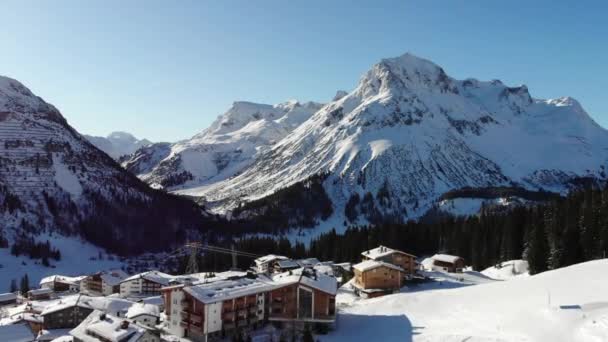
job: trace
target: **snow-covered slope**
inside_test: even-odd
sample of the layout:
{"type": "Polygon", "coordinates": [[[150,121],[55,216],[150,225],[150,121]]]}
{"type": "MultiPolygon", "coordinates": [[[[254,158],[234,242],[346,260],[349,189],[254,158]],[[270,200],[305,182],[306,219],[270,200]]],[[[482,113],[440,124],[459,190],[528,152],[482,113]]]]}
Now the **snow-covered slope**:
{"type": "Polygon", "coordinates": [[[172,190],[202,186],[230,178],[252,163],[255,156],[280,140],[306,120],[322,106],[313,102],[300,103],[294,100],[276,105],[270,105],[247,102],[235,102],[227,112],[219,117],[211,126],[190,139],[173,144],[155,144],[141,149],[122,162],[123,167],[137,175],[152,186],[172,190]]]}
{"type": "Polygon", "coordinates": [[[320,340],[327,342],[350,341],[375,341],[454,342],[458,341],[479,342],[600,342],[608,340],[608,297],[604,287],[608,279],[608,259],[585,263],[529,277],[520,277],[504,282],[495,282],[444,290],[406,292],[368,300],[361,300],[341,306],[338,317],[337,330],[326,336],[320,336],[320,340]]]}
{"type": "Polygon", "coordinates": [[[131,134],[126,132],[112,132],[107,137],[84,135],[91,143],[101,150],[107,153],[108,155],[117,160],[123,156],[130,155],[140,148],[151,144],[153,143],[146,139],[138,139],[131,134]]]}
{"type": "Polygon", "coordinates": [[[0,76],[0,223],[0,235],[12,242],[18,238],[33,237],[45,231],[53,231],[68,235],[79,235],[106,247],[124,247],[122,253],[133,252],[128,247],[158,249],[161,244],[149,237],[151,233],[174,237],[176,231],[188,232],[198,227],[202,212],[190,202],[154,190],[123,169],[110,157],[96,148],[71,127],[55,107],[45,102],[16,80],[0,76]]]}
{"type": "Polygon", "coordinates": [[[496,80],[487,82],[473,79],[457,80],[450,77],[439,66],[410,54],[382,60],[366,73],[352,92],[340,95],[274,145],[258,154],[256,160],[231,179],[217,179],[203,187],[184,189],[178,193],[201,197],[218,212],[228,212],[243,202],[261,198],[318,174],[328,174],[323,185],[334,206],[334,214],[343,217],[345,205],[350,199],[354,213],[368,218],[379,213],[399,219],[416,218],[426,212],[445,191],[467,187],[515,186],[533,190],[566,191],[572,180],[581,177],[602,177],[608,156],[608,132],[593,121],[575,100],[567,97],[550,100],[535,99],[530,95],[526,86],[509,87],[496,80]]]}
{"type": "Polygon", "coordinates": [[[499,265],[493,266],[481,271],[482,274],[493,279],[502,280],[508,280],[514,278],[514,277],[527,276],[529,275],[529,266],[527,261],[523,260],[512,260],[508,261],[502,262],[499,265]]]}

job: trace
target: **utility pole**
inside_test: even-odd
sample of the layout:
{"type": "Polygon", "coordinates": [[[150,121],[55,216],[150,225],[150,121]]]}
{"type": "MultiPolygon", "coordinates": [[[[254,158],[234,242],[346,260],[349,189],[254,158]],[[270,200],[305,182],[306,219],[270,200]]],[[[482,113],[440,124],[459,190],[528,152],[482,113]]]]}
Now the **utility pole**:
{"type": "Polygon", "coordinates": [[[238,271],[237,259],[237,255],[235,249],[234,242],[231,246],[232,265],[232,270],[236,271],[237,269],[238,271]]]}
{"type": "Polygon", "coordinates": [[[198,259],[197,258],[198,254],[198,250],[202,247],[201,243],[197,242],[188,242],[185,246],[190,252],[189,259],[185,270],[185,274],[189,274],[198,273],[199,271],[198,259]]]}

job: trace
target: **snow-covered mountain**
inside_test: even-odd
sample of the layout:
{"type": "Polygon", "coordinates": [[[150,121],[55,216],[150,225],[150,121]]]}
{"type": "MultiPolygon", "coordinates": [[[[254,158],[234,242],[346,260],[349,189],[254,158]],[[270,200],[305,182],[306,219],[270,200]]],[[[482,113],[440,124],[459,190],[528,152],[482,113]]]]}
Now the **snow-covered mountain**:
{"type": "Polygon", "coordinates": [[[110,157],[95,147],[69,125],[57,109],[44,101],[16,80],[0,76],[0,223],[0,236],[13,241],[19,238],[34,238],[41,233],[50,231],[71,236],[81,236],[101,246],[124,253],[168,247],[172,240],[179,235],[183,237],[199,228],[202,212],[189,201],[154,190],[126,171],[110,157]]]}
{"type": "MultiPolygon", "coordinates": [[[[603,178],[608,155],[608,132],[592,120],[577,101],[569,97],[547,100],[532,98],[526,86],[509,87],[499,81],[457,80],[447,75],[442,68],[429,61],[409,54],[398,57],[382,60],[365,73],[356,88],[348,94],[342,93],[279,141],[259,151],[254,161],[247,163],[236,177],[209,178],[204,187],[193,187],[188,183],[177,193],[200,197],[217,212],[226,213],[246,203],[261,199],[320,175],[325,193],[331,200],[333,211],[339,222],[346,216],[355,221],[359,218],[389,217],[400,220],[418,217],[434,206],[441,195],[454,188],[515,187],[531,190],[566,191],[572,183],[581,177],[603,178]]],[[[216,175],[214,162],[189,166],[203,170],[210,165],[216,175]]],[[[221,127],[223,120],[219,120],[207,131],[212,132],[221,127]]],[[[263,201],[258,201],[256,214],[265,212],[263,201]]],[[[193,159],[187,155],[182,162],[188,165],[193,159]]]]}
{"type": "Polygon", "coordinates": [[[121,162],[123,166],[154,187],[172,190],[203,186],[230,178],[252,163],[255,157],[283,138],[323,106],[320,104],[312,102],[301,103],[294,100],[274,105],[260,104],[248,102],[235,102],[227,112],[216,119],[211,126],[190,139],[172,144],[161,143],[142,148],[121,162]]]}
{"type": "Polygon", "coordinates": [[[132,154],[137,150],[142,147],[152,144],[152,142],[146,139],[138,139],[130,133],[124,132],[112,132],[107,137],[84,135],[90,142],[98,148],[106,153],[113,158],[117,160],[121,157],[132,154]]]}

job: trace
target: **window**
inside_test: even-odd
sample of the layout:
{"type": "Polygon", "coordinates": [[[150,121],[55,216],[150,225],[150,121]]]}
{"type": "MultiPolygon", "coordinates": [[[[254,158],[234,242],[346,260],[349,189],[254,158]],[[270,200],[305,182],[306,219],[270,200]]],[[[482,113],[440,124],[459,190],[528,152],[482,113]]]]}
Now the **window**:
{"type": "Polygon", "coordinates": [[[312,318],[313,309],[312,304],[313,306],[313,292],[300,288],[298,296],[299,296],[299,318],[312,318]]]}

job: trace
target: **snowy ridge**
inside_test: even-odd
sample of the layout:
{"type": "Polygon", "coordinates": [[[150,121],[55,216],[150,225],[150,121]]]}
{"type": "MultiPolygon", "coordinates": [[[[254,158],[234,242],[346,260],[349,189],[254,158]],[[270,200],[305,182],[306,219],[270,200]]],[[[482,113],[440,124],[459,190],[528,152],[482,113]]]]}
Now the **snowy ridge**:
{"type": "Polygon", "coordinates": [[[112,132],[107,137],[84,135],[92,144],[113,158],[118,160],[121,157],[132,154],[140,148],[152,144],[152,142],[146,139],[138,139],[131,134],[126,132],[112,132]]]}
{"type": "Polygon", "coordinates": [[[241,202],[257,199],[319,174],[330,174],[324,184],[336,212],[341,218],[346,202],[356,193],[362,198],[369,192],[374,198],[376,209],[384,215],[406,219],[420,217],[446,191],[467,187],[514,186],[560,192],[568,190],[570,181],[579,177],[601,178],[608,158],[608,132],[593,121],[576,101],[570,98],[547,100],[533,99],[526,86],[508,87],[499,81],[457,80],[448,76],[443,69],[431,62],[406,53],[400,57],[382,60],[362,77],[357,87],[347,95],[338,96],[278,142],[257,155],[255,160],[234,177],[176,191],[181,194],[204,197],[206,203],[219,213],[229,212],[241,202]],[[387,200],[379,200],[380,192],[388,193],[387,200]]]}
{"type": "Polygon", "coordinates": [[[211,126],[190,139],[167,145],[156,144],[141,149],[122,162],[123,167],[132,172],[154,187],[174,190],[206,185],[232,177],[251,164],[257,154],[273,145],[306,120],[323,105],[312,102],[303,103],[291,101],[274,105],[260,104],[240,101],[234,103],[230,109],[213,122],[211,126]]]}

